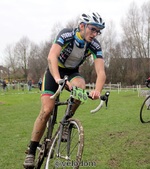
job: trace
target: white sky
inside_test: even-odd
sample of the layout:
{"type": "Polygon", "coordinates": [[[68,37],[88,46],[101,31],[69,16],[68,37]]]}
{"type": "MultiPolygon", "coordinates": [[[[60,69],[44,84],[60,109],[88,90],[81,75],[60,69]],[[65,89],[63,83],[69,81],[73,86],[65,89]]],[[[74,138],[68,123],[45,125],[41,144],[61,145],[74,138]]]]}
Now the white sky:
{"type": "Polygon", "coordinates": [[[133,1],[139,6],[148,1],[149,0],[0,0],[0,65],[4,65],[4,50],[7,45],[15,43],[19,41],[23,36],[27,36],[31,40],[38,44],[41,42],[47,41],[50,38],[51,30],[55,24],[59,22],[61,23],[65,23],[70,20],[75,18],[81,13],[85,11],[95,11],[99,13],[105,21],[107,28],[107,24],[111,19],[115,24],[117,29],[119,29],[121,18],[125,16],[128,10],[130,5],[133,1]]]}

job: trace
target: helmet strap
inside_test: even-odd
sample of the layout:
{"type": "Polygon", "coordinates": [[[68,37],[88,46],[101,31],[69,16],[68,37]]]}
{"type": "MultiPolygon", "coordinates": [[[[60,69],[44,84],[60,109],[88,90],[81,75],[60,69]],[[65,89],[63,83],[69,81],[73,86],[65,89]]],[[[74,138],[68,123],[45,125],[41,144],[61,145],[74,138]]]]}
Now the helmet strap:
{"type": "Polygon", "coordinates": [[[83,38],[85,39],[86,30],[87,26],[87,24],[85,24],[84,27],[84,31],[83,38]]]}

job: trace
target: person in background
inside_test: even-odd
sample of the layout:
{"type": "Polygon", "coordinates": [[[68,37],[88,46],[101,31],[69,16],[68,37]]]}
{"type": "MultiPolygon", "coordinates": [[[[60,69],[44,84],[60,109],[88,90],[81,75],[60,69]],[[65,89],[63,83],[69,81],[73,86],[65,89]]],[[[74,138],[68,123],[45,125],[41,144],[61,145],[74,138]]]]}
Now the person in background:
{"type": "MultiPolygon", "coordinates": [[[[42,86],[42,90],[41,103],[42,104],[40,112],[34,124],[28,153],[23,164],[25,168],[34,166],[35,155],[37,147],[43,134],[45,130],[46,124],[50,116],[50,113],[54,107],[55,103],[55,100],[49,98],[56,92],[59,82],[66,74],[68,77],[67,85],[69,89],[72,89],[72,86],[76,86],[80,88],[85,89],[85,84],[86,84],[84,79],[79,72],[79,68],[86,59],[87,58],[92,55],[93,56],[96,73],[97,76],[96,81],[95,89],[90,92],[90,96],[94,99],[99,99],[106,79],[105,71],[104,66],[104,61],[101,46],[99,42],[96,37],[101,34],[101,30],[105,28],[105,24],[102,19],[100,15],[96,12],[89,13],[83,13],[80,17],[77,28],[74,29],[66,28],[60,31],[57,36],[50,50],[48,57],[48,67],[44,75],[42,86]]],[[[73,114],[81,103],[75,99],[75,103],[72,107],[72,112],[73,114]]]]}
{"type": "Polygon", "coordinates": [[[3,79],[2,84],[3,91],[6,91],[7,85],[5,79],[4,81],[3,79]]]}
{"type": "Polygon", "coordinates": [[[38,86],[39,90],[41,90],[42,84],[42,78],[40,78],[38,82],[38,86]]]}
{"type": "Polygon", "coordinates": [[[28,83],[28,90],[31,91],[32,87],[32,80],[29,80],[28,83]]]}

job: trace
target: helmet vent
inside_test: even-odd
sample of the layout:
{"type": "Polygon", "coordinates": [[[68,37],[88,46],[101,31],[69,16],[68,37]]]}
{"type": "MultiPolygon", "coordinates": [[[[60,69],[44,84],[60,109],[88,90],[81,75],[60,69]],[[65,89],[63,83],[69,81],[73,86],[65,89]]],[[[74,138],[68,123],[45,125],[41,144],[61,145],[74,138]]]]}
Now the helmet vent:
{"type": "Polygon", "coordinates": [[[98,21],[96,17],[93,17],[94,21],[98,23],[98,21]]]}
{"type": "Polygon", "coordinates": [[[82,14],[83,19],[87,22],[89,22],[88,16],[86,14],[82,14]]]}

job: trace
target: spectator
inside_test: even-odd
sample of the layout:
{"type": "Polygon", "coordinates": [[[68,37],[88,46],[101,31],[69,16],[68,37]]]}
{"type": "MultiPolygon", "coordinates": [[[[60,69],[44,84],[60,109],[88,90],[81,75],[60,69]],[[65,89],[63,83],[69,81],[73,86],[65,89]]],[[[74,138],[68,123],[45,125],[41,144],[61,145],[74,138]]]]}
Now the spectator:
{"type": "Polygon", "coordinates": [[[42,79],[40,78],[38,82],[38,86],[41,91],[42,83],[42,79]]]}
{"type": "Polygon", "coordinates": [[[3,91],[7,91],[6,90],[7,85],[5,80],[4,79],[2,83],[3,91]]]}
{"type": "Polygon", "coordinates": [[[29,80],[28,83],[28,90],[31,91],[32,87],[32,80],[29,80]]]}

